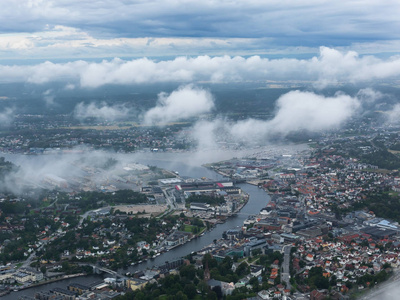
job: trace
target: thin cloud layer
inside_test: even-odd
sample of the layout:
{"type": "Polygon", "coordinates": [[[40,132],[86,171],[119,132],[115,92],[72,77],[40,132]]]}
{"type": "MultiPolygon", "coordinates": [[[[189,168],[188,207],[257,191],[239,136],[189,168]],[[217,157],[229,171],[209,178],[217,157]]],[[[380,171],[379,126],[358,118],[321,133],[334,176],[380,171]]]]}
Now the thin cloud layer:
{"type": "Polygon", "coordinates": [[[211,93],[203,89],[196,88],[190,85],[179,88],[170,94],[162,93],[158,94],[158,101],[157,106],[146,112],[144,116],[144,123],[149,125],[164,124],[172,121],[176,121],[198,116],[211,111],[215,105],[211,93]]]}
{"type": "Polygon", "coordinates": [[[208,56],[188,57],[178,57],[172,60],[156,61],[144,58],[127,61],[116,58],[110,61],[105,60],[99,63],[89,63],[85,61],[78,61],[66,63],[54,63],[48,62],[31,66],[0,66],[0,81],[6,82],[19,81],[25,81],[37,84],[56,81],[60,81],[68,83],[79,82],[82,88],[95,88],[107,84],[122,84],[120,85],[165,82],[191,83],[205,81],[215,83],[223,82],[225,83],[251,81],[313,83],[315,87],[321,88],[342,83],[356,83],[364,82],[396,80],[400,80],[400,56],[394,56],[383,60],[373,56],[360,56],[355,52],[341,52],[335,49],[324,47],[320,47],[320,55],[307,60],[297,59],[269,59],[253,56],[247,58],[240,56],[222,56],[212,57],[208,56]]]}
{"type": "Polygon", "coordinates": [[[55,101],[55,97],[53,91],[53,90],[50,89],[46,90],[43,94],[43,99],[45,102],[47,106],[53,106],[55,104],[54,99],[55,101]]]}
{"type": "Polygon", "coordinates": [[[105,121],[112,121],[120,119],[126,117],[129,113],[129,109],[123,105],[116,105],[110,106],[103,102],[99,104],[95,103],[86,104],[81,102],[82,103],[77,104],[74,110],[74,117],[79,120],[83,121],[87,118],[94,118],[98,120],[105,121]]]}
{"type": "Polygon", "coordinates": [[[15,110],[14,108],[9,107],[0,112],[0,127],[4,126],[8,126],[12,122],[14,118],[15,110]]]}
{"type": "Polygon", "coordinates": [[[344,47],[348,46],[365,44],[370,49],[377,52],[377,47],[370,47],[376,42],[385,44],[393,52],[397,52],[399,48],[390,43],[399,41],[399,19],[400,5],[398,1],[384,0],[366,0],[362,2],[362,10],[358,0],[338,1],[309,0],[305,1],[265,1],[261,0],[245,1],[219,1],[207,0],[194,2],[185,0],[164,1],[160,0],[148,1],[104,0],[84,1],[21,0],[17,1],[3,1],[1,10],[0,39],[1,58],[14,58],[85,57],[112,57],[126,54],[138,56],[147,55],[198,55],[202,53],[216,54],[224,53],[261,54],[268,49],[274,52],[299,53],[299,48],[312,48],[314,52],[319,45],[331,45],[335,47],[344,47]]]}
{"type": "Polygon", "coordinates": [[[391,110],[387,112],[387,122],[391,124],[396,124],[396,125],[400,124],[400,104],[396,104],[391,110]]]}

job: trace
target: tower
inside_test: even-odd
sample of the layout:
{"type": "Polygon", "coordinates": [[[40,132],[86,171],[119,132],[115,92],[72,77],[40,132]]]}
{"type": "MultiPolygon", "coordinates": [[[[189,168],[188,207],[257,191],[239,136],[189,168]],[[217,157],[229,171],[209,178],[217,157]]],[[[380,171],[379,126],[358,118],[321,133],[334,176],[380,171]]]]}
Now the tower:
{"type": "Polygon", "coordinates": [[[204,279],[206,282],[210,280],[210,273],[208,265],[208,259],[206,262],[204,273],[204,279]]]}

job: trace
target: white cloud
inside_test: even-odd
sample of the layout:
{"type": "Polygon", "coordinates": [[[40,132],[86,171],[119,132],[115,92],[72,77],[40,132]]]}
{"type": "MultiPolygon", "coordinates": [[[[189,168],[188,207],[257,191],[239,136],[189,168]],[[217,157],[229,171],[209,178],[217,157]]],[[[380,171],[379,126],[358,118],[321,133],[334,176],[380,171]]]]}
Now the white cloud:
{"type": "Polygon", "coordinates": [[[15,110],[16,109],[8,107],[10,108],[6,108],[1,112],[0,113],[0,126],[6,126],[10,125],[14,118],[15,110]]]}
{"type": "Polygon", "coordinates": [[[357,113],[361,105],[361,100],[358,98],[339,93],[332,97],[327,97],[310,92],[293,91],[283,95],[277,100],[275,116],[270,120],[264,120],[248,119],[236,122],[227,121],[219,118],[213,121],[201,121],[194,125],[192,137],[197,141],[199,146],[209,148],[218,141],[229,139],[234,142],[259,143],[263,144],[273,137],[279,136],[283,138],[290,133],[303,130],[314,132],[333,129],[340,127],[353,116],[357,113]]]}
{"type": "Polygon", "coordinates": [[[191,137],[197,144],[197,149],[200,150],[213,149],[217,148],[216,142],[220,137],[220,133],[229,134],[229,130],[227,127],[229,123],[224,120],[218,117],[216,120],[210,121],[201,120],[195,123],[191,131],[191,137]]]}
{"type": "Polygon", "coordinates": [[[347,95],[339,93],[332,97],[327,97],[309,92],[293,91],[281,96],[277,102],[277,114],[269,123],[274,131],[284,133],[299,130],[307,130],[314,131],[331,129],[341,125],[353,115],[360,105],[359,99],[351,97],[347,95]]]}
{"type": "Polygon", "coordinates": [[[266,39],[240,38],[174,37],[117,37],[97,38],[88,33],[77,28],[58,25],[39,32],[31,33],[27,32],[15,34],[0,34],[0,57],[4,59],[13,59],[19,56],[28,56],[32,58],[43,58],[47,59],[71,57],[94,57],[133,56],[139,56],[143,55],[150,56],[192,54],[197,54],[200,52],[205,52],[218,53],[229,48],[234,51],[237,49],[250,48],[255,43],[264,43],[266,39]]]}
{"type": "Polygon", "coordinates": [[[388,111],[387,112],[387,121],[392,124],[400,124],[400,104],[397,104],[393,106],[392,110],[388,111]]]}
{"type": "Polygon", "coordinates": [[[374,102],[383,98],[388,95],[386,95],[384,94],[371,88],[364,88],[366,89],[362,89],[357,93],[357,97],[363,102],[369,104],[374,103],[374,102]]]}
{"type": "Polygon", "coordinates": [[[211,111],[214,106],[213,96],[207,90],[196,88],[190,85],[187,86],[181,87],[170,94],[162,93],[158,94],[158,101],[157,106],[147,111],[144,117],[144,124],[164,124],[170,122],[198,116],[211,111]]]}
{"type": "Polygon", "coordinates": [[[87,118],[95,118],[99,120],[106,120],[111,121],[119,119],[126,117],[129,113],[129,109],[123,105],[118,105],[110,106],[105,103],[98,104],[94,103],[86,104],[82,103],[77,104],[74,110],[74,115],[77,119],[82,121],[87,118]]]}
{"type": "Polygon", "coordinates": [[[73,84],[69,84],[71,83],[67,84],[66,84],[64,88],[66,90],[73,90],[77,87],[73,84]]]}
{"type": "Polygon", "coordinates": [[[360,83],[393,80],[400,80],[400,56],[395,56],[385,59],[379,59],[373,56],[360,56],[355,52],[341,52],[335,49],[321,47],[319,55],[307,60],[282,58],[283,59],[269,59],[253,56],[247,58],[240,56],[223,56],[211,57],[207,56],[187,57],[178,57],[172,60],[156,61],[145,58],[136,59],[127,61],[119,59],[107,60],[97,63],[90,63],[82,60],[66,63],[55,63],[47,62],[31,66],[10,66],[0,65],[0,81],[26,81],[38,84],[55,81],[70,82],[79,82],[82,87],[95,88],[107,84],[133,84],[167,82],[189,83],[206,81],[211,82],[226,82],[263,81],[271,83],[278,82],[312,83],[317,87],[323,87],[340,83],[360,83]]]}
{"type": "Polygon", "coordinates": [[[44,92],[43,93],[43,98],[47,106],[52,106],[56,103],[54,101],[55,97],[53,93],[53,90],[51,89],[49,89],[44,92]]]}
{"type": "Polygon", "coordinates": [[[249,44],[241,43],[241,49],[247,56],[255,47],[259,53],[267,48],[280,50],[284,47],[314,47],[318,45],[350,46],[351,41],[358,44],[367,44],[366,48],[376,50],[370,46],[374,41],[383,42],[394,51],[398,49],[390,42],[399,40],[400,36],[398,32],[400,4],[396,1],[369,0],[363,1],[361,10],[359,1],[353,0],[343,2],[319,0],[295,1],[260,0],[246,1],[222,1],[206,0],[197,2],[182,0],[163,1],[161,0],[147,1],[101,0],[85,1],[21,0],[17,1],[2,1],[0,32],[7,33],[13,36],[25,35],[26,42],[13,42],[15,49],[38,49],[36,55],[43,57],[58,56],[57,51],[49,52],[48,45],[57,47],[58,52],[68,48],[80,48],[80,50],[67,52],[74,58],[78,55],[97,54],[97,58],[114,56],[119,47],[130,47],[129,53],[137,49],[125,44],[127,39],[147,39],[150,45],[139,46],[142,53],[151,53],[160,38],[176,37],[163,50],[159,47],[157,55],[170,55],[173,47],[183,47],[173,55],[208,53],[216,54],[219,46],[225,42],[223,53],[233,53],[236,49],[232,39],[249,38],[249,44]],[[207,52],[200,52],[206,48],[195,49],[204,39],[214,39],[214,49],[211,44],[207,52]],[[178,38],[188,38],[189,48],[176,42],[178,38]]]}

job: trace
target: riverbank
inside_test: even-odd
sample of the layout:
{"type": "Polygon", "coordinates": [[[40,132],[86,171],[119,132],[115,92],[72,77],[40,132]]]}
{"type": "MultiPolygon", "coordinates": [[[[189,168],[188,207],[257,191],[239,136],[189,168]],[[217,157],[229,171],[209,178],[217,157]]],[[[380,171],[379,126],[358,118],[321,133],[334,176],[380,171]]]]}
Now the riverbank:
{"type": "Polygon", "coordinates": [[[171,262],[197,251],[212,243],[213,241],[221,238],[223,233],[224,232],[234,228],[242,227],[244,222],[250,215],[254,215],[260,212],[260,210],[266,206],[270,199],[269,195],[265,193],[263,189],[259,189],[258,187],[246,184],[239,184],[239,186],[249,197],[240,209],[235,214],[228,218],[221,224],[215,224],[212,229],[205,232],[204,235],[195,238],[188,242],[177,247],[170,251],[162,253],[162,254],[154,259],[150,259],[134,266],[129,267],[128,270],[120,270],[122,271],[134,273],[134,272],[164,265],[166,261],[171,262]]]}
{"type": "MultiPolygon", "coordinates": [[[[221,215],[216,218],[215,221],[211,222],[211,220],[205,218],[201,219],[204,223],[208,222],[210,225],[211,223],[210,227],[204,227],[199,233],[195,234],[187,240],[179,244],[173,246],[167,247],[164,253],[172,250],[191,242],[193,240],[198,238],[202,236],[207,232],[210,232],[214,230],[218,224],[223,224],[228,220],[231,218],[236,216],[248,202],[250,197],[247,193],[244,193],[243,198],[244,201],[237,206],[235,210],[231,213],[225,215],[221,215]]],[[[143,261],[151,260],[155,258],[160,255],[154,255],[156,256],[146,258],[143,261]]]]}
{"type": "MultiPolygon", "coordinates": [[[[216,224],[211,231],[207,231],[202,235],[170,251],[161,254],[153,259],[150,259],[134,266],[131,266],[126,269],[119,269],[118,272],[124,274],[128,272],[133,273],[140,270],[150,269],[154,267],[163,265],[167,262],[172,262],[193,252],[199,250],[212,243],[213,241],[222,237],[223,232],[233,228],[241,227],[245,219],[249,216],[259,212],[269,202],[269,196],[260,188],[246,184],[237,185],[249,196],[236,211],[236,215],[227,218],[223,224],[216,224]]],[[[170,168],[178,171],[183,176],[195,178],[207,177],[216,180],[221,180],[226,179],[210,170],[203,167],[189,165],[182,163],[172,166],[168,160],[161,160],[151,159],[148,163],[163,168],[170,168]]],[[[21,293],[24,291],[15,292],[11,295],[4,296],[5,299],[17,299],[21,295],[32,295],[39,290],[47,290],[56,287],[63,287],[68,283],[69,279],[59,278],[59,282],[50,283],[49,281],[43,282],[43,286],[31,286],[27,293],[21,293]]],[[[89,282],[93,276],[84,276],[79,279],[80,283],[89,282]]],[[[146,161],[138,161],[141,163],[147,163],[146,161]]]]}
{"type": "Polygon", "coordinates": [[[19,293],[24,292],[30,289],[34,289],[43,286],[59,282],[76,278],[81,277],[85,277],[89,275],[85,273],[78,273],[76,274],[64,275],[58,278],[51,279],[35,283],[25,286],[19,287],[13,290],[9,289],[11,290],[4,291],[0,293],[0,297],[6,296],[6,295],[19,293]]]}
{"type": "Polygon", "coordinates": [[[20,288],[17,290],[25,290],[27,289],[36,287],[52,283],[68,279],[84,276],[85,276],[89,275],[85,273],[77,273],[79,274],[63,275],[62,277],[48,280],[41,282],[36,283],[25,287],[20,288]]]}

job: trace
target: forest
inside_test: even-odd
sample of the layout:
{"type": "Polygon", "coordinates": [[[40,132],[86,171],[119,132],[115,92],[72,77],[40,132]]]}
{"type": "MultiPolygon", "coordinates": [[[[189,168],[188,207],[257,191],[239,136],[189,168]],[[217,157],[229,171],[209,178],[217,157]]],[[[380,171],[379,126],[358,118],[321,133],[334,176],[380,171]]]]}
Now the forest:
{"type": "Polygon", "coordinates": [[[130,190],[117,190],[119,191],[105,193],[101,192],[94,191],[88,192],[82,192],[76,195],[72,198],[68,197],[64,197],[58,201],[61,204],[69,204],[74,205],[80,208],[85,211],[99,208],[104,206],[104,204],[112,205],[123,204],[133,204],[148,203],[147,196],[141,193],[130,190]]]}

